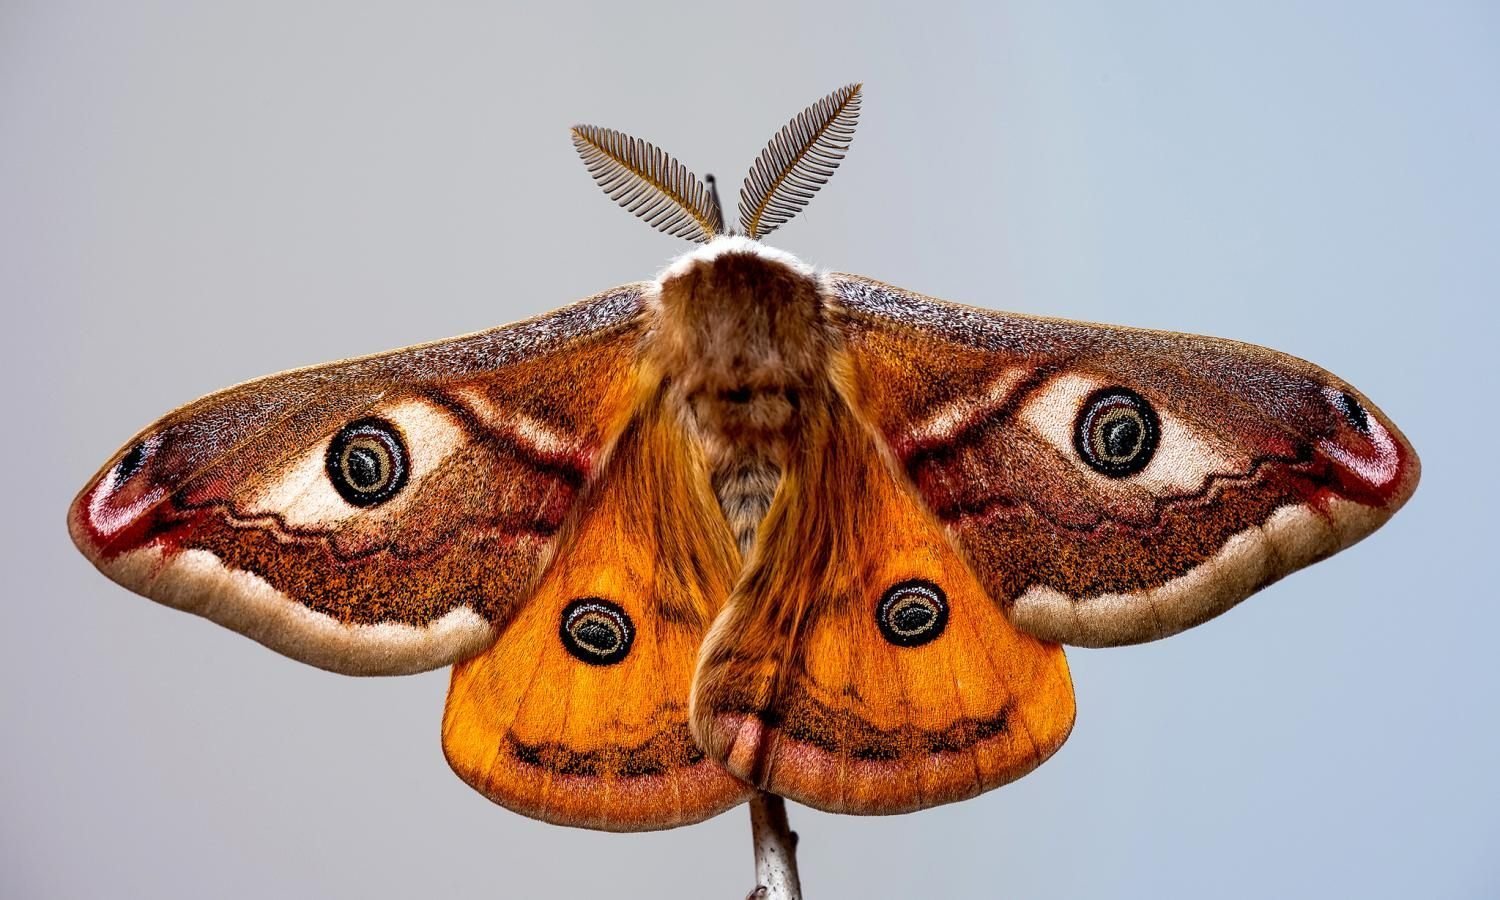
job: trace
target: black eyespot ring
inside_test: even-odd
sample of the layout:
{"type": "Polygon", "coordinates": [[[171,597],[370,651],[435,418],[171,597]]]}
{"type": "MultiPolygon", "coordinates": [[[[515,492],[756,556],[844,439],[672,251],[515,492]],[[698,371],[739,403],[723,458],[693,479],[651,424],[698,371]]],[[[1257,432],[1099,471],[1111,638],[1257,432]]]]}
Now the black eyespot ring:
{"type": "Polygon", "coordinates": [[[1094,470],[1110,477],[1124,477],[1140,471],[1151,461],[1160,438],[1160,422],[1150,404],[1137,393],[1122,387],[1111,387],[1097,390],[1087,398],[1077,421],[1074,434],[1075,451],[1094,470]]]}
{"type": "Polygon", "coordinates": [[[331,483],[345,501],[357,507],[370,507],[387,501],[406,485],[409,475],[408,455],[398,430],[391,424],[379,418],[365,418],[346,425],[333,439],[326,454],[326,470],[331,483]]]}
{"type": "Polygon", "coordinates": [[[571,601],[562,613],[559,635],[566,649],[576,658],[591,665],[605,666],[620,662],[629,654],[634,636],[634,627],[630,618],[617,604],[595,597],[588,597],[571,601]]]}
{"type": "Polygon", "coordinates": [[[1357,398],[1347,391],[1342,391],[1333,394],[1331,400],[1332,405],[1340,412],[1351,426],[1362,433],[1368,434],[1370,429],[1369,415],[1357,398]]]}
{"type": "Polygon", "coordinates": [[[948,618],[948,605],[946,595],[938,585],[927,580],[913,579],[896,584],[888,589],[882,597],[876,609],[877,623],[882,634],[891,644],[904,647],[916,647],[930,642],[943,634],[948,618]]]}

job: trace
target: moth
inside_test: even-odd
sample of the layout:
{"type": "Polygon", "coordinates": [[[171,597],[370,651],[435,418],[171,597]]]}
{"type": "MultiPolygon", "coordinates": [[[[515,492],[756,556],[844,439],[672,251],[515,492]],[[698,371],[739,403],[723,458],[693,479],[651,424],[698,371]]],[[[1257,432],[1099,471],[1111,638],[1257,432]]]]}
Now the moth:
{"type": "Polygon", "coordinates": [[[573,128],[573,144],[605,193],[661,231],[699,244],[651,280],[617,287],[538,318],[464,337],[270,376],[199,399],[150,425],[117,452],[71,504],[67,525],[80,551],[109,578],[144,596],[216,621],[299,661],[346,674],[395,675],[454,665],[442,728],[443,751],[456,774],[501,806],[548,822],[610,830],[666,829],[714,816],[762,789],[826,811],[900,813],[971,797],[1026,774],[1059,749],[1074,723],[1074,696],[1062,645],[1113,646],[1160,639],[1216,616],[1257,590],[1370,534],[1410,497],[1419,479],[1419,458],[1391,421],[1345,380],[1284,353],[1212,338],[1037,318],[947,303],[859,276],[819,271],[761,240],[802,210],[847,155],[863,93],[851,84],[816,102],[781,128],[753,165],[739,195],[739,233],[727,229],[715,189],[650,143],[592,125],[573,128]]]}

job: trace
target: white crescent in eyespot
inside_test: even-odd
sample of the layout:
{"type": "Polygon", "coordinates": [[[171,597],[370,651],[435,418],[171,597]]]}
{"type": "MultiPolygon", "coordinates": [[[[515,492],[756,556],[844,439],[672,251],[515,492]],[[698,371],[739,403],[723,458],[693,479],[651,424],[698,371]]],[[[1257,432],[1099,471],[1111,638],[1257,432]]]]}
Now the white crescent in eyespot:
{"type": "Polygon", "coordinates": [[[403,490],[386,503],[367,509],[352,506],[339,495],[329,480],[326,459],[329,440],[320,441],[289,464],[281,476],[260,486],[244,501],[236,504],[235,515],[244,520],[274,513],[288,527],[333,530],[352,519],[397,513],[403,506],[403,498],[414,495],[413,488],[440,468],[446,459],[461,448],[466,440],[464,429],[453,415],[439,406],[422,400],[408,399],[372,410],[371,414],[395,425],[402,437],[412,470],[410,480],[403,490]]]}
{"type": "Polygon", "coordinates": [[[1126,484],[1140,485],[1158,496],[1183,495],[1199,491],[1214,475],[1232,475],[1247,471],[1251,464],[1247,455],[1235,451],[1224,442],[1192,428],[1169,408],[1153,404],[1161,432],[1155,454],[1140,472],[1119,480],[1098,474],[1081,461],[1073,445],[1073,433],[1085,399],[1095,391],[1112,385],[1102,379],[1070,373],[1058,376],[1035,392],[1024,404],[1018,417],[1049,442],[1057,452],[1088,474],[1102,487],[1126,484]]]}

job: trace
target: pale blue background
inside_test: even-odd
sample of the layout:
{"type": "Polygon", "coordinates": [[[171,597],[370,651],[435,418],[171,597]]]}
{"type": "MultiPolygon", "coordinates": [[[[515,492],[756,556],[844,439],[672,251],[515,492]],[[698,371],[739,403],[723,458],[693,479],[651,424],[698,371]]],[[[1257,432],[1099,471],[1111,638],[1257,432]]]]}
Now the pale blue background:
{"type": "Polygon", "coordinates": [[[774,242],[814,262],[979,305],[1236,337],[1307,356],[1359,385],[1402,425],[1423,456],[1426,476],[1411,506],[1365,544],[1286,581],[1210,625],[1154,646],[1071,653],[1080,713],[1072,740],[1038,773],[975,801],[900,818],[854,819],[794,809],[808,897],[1486,897],[1500,895],[1500,738],[1494,519],[1497,500],[1496,314],[1500,276],[1500,6],[1493,2],[844,4],[806,11],[801,4],[428,7],[375,4],[0,3],[0,288],[5,388],[4,620],[0,638],[0,895],[8,897],[741,897],[752,884],[745,813],[671,833],[616,837],[544,826],[493,807],[448,772],[437,739],[446,675],[354,681],[296,665],[220,628],[131,596],[98,577],[66,541],[62,513],[73,492],[128,434],[176,404],[257,374],[492,326],[653,272],[681,247],[611,208],[574,159],[565,128],[577,119],[637,132],[732,186],[771,132],[805,104],[849,79],[868,82],[866,115],[844,171],[774,242]]]}

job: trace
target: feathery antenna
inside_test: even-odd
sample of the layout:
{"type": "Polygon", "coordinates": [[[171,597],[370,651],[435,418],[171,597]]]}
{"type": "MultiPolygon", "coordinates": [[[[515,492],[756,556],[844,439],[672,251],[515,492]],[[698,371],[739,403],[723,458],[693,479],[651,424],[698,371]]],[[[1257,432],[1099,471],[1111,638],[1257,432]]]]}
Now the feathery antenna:
{"type": "Polygon", "coordinates": [[[741,228],[752,238],[762,238],[800,212],[841,163],[852,140],[862,97],[862,84],[856,83],[843,87],[820,100],[795,117],[775,135],[751,168],[740,193],[739,207],[741,228]]]}
{"type": "Polygon", "coordinates": [[[692,173],[670,156],[648,142],[611,130],[588,125],[579,125],[572,128],[573,143],[595,181],[611,199],[658,230],[699,243],[707,242],[723,230],[722,214],[707,187],[692,173]]]}

